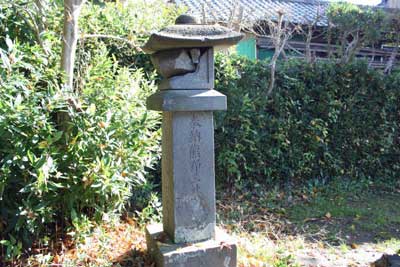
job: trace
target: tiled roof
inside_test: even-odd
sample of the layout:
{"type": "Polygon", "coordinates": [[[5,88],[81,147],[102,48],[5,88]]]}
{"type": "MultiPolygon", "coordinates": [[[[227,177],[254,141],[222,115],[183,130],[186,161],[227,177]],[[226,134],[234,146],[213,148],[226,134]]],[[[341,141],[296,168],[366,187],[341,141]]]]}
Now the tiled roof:
{"type": "Polygon", "coordinates": [[[318,24],[322,26],[326,25],[327,21],[325,14],[325,11],[329,3],[328,1],[308,0],[175,0],[176,4],[188,7],[189,13],[200,18],[202,17],[204,5],[207,19],[216,22],[226,22],[230,20],[232,10],[236,10],[235,14],[239,14],[238,7],[243,7],[243,18],[247,21],[253,22],[267,17],[268,18],[273,20],[276,16],[278,11],[283,11],[287,14],[286,16],[292,23],[303,23],[307,21],[314,21],[317,16],[322,17],[318,24]]]}

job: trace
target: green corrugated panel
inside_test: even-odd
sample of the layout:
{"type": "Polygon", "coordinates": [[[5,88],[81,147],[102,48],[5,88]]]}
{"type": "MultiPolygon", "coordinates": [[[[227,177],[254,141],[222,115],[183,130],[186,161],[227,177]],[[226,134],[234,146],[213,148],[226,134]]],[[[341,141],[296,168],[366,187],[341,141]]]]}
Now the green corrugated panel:
{"type": "MultiPolygon", "coordinates": [[[[257,52],[258,54],[258,59],[260,60],[271,59],[273,57],[274,51],[273,49],[267,49],[259,48],[257,52]]],[[[287,57],[296,56],[298,55],[295,52],[291,51],[285,51],[287,57]]],[[[282,53],[279,58],[280,59],[282,59],[283,58],[282,53]]]]}
{"type": "Polygon", "coordinates": [[[275,52],[271,49],[258,49],[258,58],[259,60],[263,60],[272,58],[272,57],[274,53],[275,52]]]}
{"type": "Polygon", "coordinates": [[[249,38],[238,43],[237,48],[237,54],[248,58],[254,60],[257,58],[256,53],[256,39],[254,38],[249,38]]]}

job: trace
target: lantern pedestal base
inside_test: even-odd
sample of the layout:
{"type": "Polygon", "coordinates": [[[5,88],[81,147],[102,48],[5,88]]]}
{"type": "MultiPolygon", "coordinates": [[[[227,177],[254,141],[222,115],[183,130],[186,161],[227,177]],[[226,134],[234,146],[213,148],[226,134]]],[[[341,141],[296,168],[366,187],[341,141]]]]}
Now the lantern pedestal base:
{"type": "Polygon", "coordinates": [[[146,236],[149,255],[150,254],[156,262],[157,267],[211,267],[237,267],[237,248],[235,242],[225,233],[221,230],[217,228],[215,238],[210,240],[191,244],[174,244],[164,232],[161,224],[159,224],[146,226],[146,236]]]}

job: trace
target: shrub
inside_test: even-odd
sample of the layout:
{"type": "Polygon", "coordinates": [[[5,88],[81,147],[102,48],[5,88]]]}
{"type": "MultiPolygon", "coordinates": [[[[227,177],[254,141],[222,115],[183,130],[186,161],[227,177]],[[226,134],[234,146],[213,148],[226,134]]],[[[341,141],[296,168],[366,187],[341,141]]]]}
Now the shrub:
{"type": "Polygon", "coordinates": [[[303,183],[312,179],[328,180],[333,178],[368,179],[398,179],[400,168],[398,160],[400,154],[399,145],[399,115],[400,91],[397,86],[398,75],[385,76],[378,71],[369,69],[366,63],[360,62],[343,65],[329,62],[310,65],[300,61],[281,62],[277,75],[277,85],[271,99],[266,98],[266,88],[268,76],[268,61],[251,62],[239,57],[232,58],[220,56],[217,63],[216,88],[228,96],[228,112],[218,114],[216,140],[218,179],[225,179],[238,185],[256,182],[267,184],[277,183],[288,185],[303,183]]]}
{"type": "Polygon", "coordinates": [[[110,55],[114,56],[121,66],[138,67],[144,69],[146,73],[153,71],[153,65],[150,61],[150,57],[146,54],[138,52],[141,46],[145,44],[151,31],[155,31],[159,30],[164,26],[173,24],[177,16],[184,11],[180,8],[176,8],[175,5],[167,5],[163,0],[153,0],[149,1],[118,1],[114,3],[107,2],[102,5],[87,5],[82,11],[80,20],[82,32],[89,35],[93,34],[106,37],[86,38],[80,43],[80,48],[77,53],[87,50],[82,47],[89,45],[93,45],[93,41],[100,40],[106,44],[110,55]],[[116,39],[112,37],[123,37],[120,39],[116,39]]]}
{"type": "Polygon", "coordinates": [[[29,63],[24,60],[27,56],[25,48],[15,45],[8,53],[2,51],[3,57],[9,57],[14,52],[15,62],[1,72],[2,80],[0,106],[0,184],[1,210],[2,234],[21,234],[27,243],[32,235],[41,235],[52,223],[69,223],[76,213],[99,219],[103,213],[121,211],[129,198],[133,189],[137,189],[146,182],[146,168],[150,168],[157,158],[159,134],[157,130],[159,121],[157,114],[146,111],[144,99],[154,90],[154,85],[143,78],[142,70],[130,71],[125,68],[118,68],[108,56],[106,48],[98,49],[97,54],[90,62],[91,66],[86,74],[85,85],[80,97],[80,106],[78,110],[65,105],[67,96],[59,89],[55,73],[44,64],[39,68],[41,59],[39,55],[35,62],[29,63]],[[54,118],[55,113],[61,110],[67,112],[70,118],[68,134],[57,129],[54,118]]]}
{"type": "MultiPolygon", "coordinates": [[[[159,114],[145,110],[145,100],[155,89],[155,74],[143,53],[131,46],[130,41],[140,44],[151,29],[158,29],[175,18],[176,8],[164,5],[161,0],[124,7],[119,3],[105,3],[102,7],[88,3],[81,18],[82,30],[87,33],[106,34],[112,33],[129,41],[121,43],[111,38],[94,38],[80,40],[76,73],[76,93],[67,92],[61,86],[62,75],[59,71],[61,24],[59,18],[45,18],[56,23],[43,34],[44,44],[39,45],[32,37],[33,31],[17,11],[18,2],[4,14],[4,21],[14,27],[0,27],[5,37],[0,42],[0,210],[0,239],[8,258],[19,256],[23,247],[31,246],[33,242],[52,235],[55,229],[84,230],[107,213],[120,213],[129,203],[139,209],[147,207],[148,201],[155,201],[151,194],[154,186],[149,173],[159,158],[160,147],[159,114]],[[56,122],[58,113],[67,113],[69,118],[67,127],[60,128],[56,122]],[[155,4],[159,12],[156,20],[150,21],[137,18],[153,12],[155,4]],[[116,47],[122,49],[118,57],[116,47]],[[129,53],[129,58],[122,53],[129,53]]],[[[48,16],[61,15],[62,7],[58,1],[49,1],[59,10],[50,12],[48,16]]]]}

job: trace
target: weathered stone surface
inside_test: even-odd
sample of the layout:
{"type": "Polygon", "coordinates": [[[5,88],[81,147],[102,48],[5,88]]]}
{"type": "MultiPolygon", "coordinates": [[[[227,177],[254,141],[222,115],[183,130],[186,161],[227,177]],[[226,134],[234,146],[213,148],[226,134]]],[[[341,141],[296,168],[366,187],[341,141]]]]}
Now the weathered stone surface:
{"type": "MultiPolygon", "coordinates": [[[[213,48],[208,48],[206,49],[202,49],[202,52],[199,58],[194,59],[191,57],[193,61],[191,64],[195,65],[196,67],[195,71],[191,72],[189,71],[183,75],[174,76],[164,79],[161,83],[159,87],[160,90],[171,89],[214,89],[214,65],[213,61],[214,55],[213,48]],[[197,61],[198,63],[194,62],[197,61]]],[[[186,52],[190,53],[191,49],[186,52]]],[[[154,55],[156,57],[158,53],[154,55]]]]}
{"type": "Polygon", "coordinates": [[[391,255],[383,254],[383,256],[379,259],[373,263],[371,263],[371,267],[400,267],[400,256],[398,255],[391,255]]]}
{"type": "Polygon", "coordinates": [[[176,243],[180,243],[195,242],[213,238],[216,221],[215,194],[214,149],[214,137],[213,116],[212,112],[163,112],[162,169],[163,211],[163,222],[165,231],[172,239],[176,243]]]}
{"type": "Polygon", "coordinates": [[[177,76],[196,71],[197,64],[194,63],[190,55],[190,51],[183,49],[175,49],[177,50],[163,51],[159,52],[151,56],[152,62],[153,64],[161,75],[166,78],[170,78],[174,76],[177,76]]]}
{"type": "Polygon", "coordinates": [[[190,15],[184,14],[182,14],[176,19],[175,24],[200,24],[200,21],[195,17],[190,15]]]}
{"type": "Polygon", "coordinates": [[[235,44],[243,38],[243,34],[230,30],[232,29],[217,25],[207,25],[195,24],[197,21],[193,18],[187,15],[183,15],[184,17],[176,19],[178,24],[169,26],[158,32],[152,34],[143,49],[147,53],[154,53],[159,51],[180,48],[189,48],[212,47],[227,47],[235,44]]]}
{"type": "Polygon", "coordinates": [[[226,96],[214,90],[163,90],[154,94],[147,99],[147,107],[149,110],[166,111],[204,111],[227,110],[227,103],[226,96]]]}
{"type": "Polygon", "coordinates": [[[158,267],[237,267],[237,248],[235,242],[221,230],[217,229],[215,239],[213,239],[193,244],[174,244],[163,232],[163,228],[161,224],[151,225],[146,228],[146,235],[148,250],[156,262],[158,267]]]}

